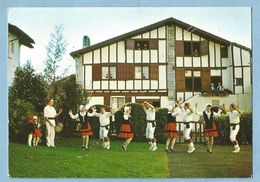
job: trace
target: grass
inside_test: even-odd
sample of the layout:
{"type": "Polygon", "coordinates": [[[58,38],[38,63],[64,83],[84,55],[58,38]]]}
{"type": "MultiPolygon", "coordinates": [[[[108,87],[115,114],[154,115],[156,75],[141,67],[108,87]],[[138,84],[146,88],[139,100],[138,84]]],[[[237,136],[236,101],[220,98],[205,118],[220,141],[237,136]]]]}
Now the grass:
{"type": "Polygon", "coordinates": [[[231,152],[234,148],[231,146],[214,146],[213,153],[206,153],[206,146],[198,145],[195,146],[196,148],[195,152],[191,154],[187,154],[184,152],[188,148],[184,145],[177,145],[174,153],[169,153],[169,163],[170,177],[175,177],[202,178],[225,178],[230,177],[228,178],[235,177],[251,177],[252,173],[252,145],[242,145],[240,153],[235,154],[231,152]]]}
{"type": "Polygon", "coordinates": [[[22,144],[10,143],[9,148],[9,172],[11,177],[38,177],[61,178],[65,177],[86,178],[109,178],[116,177],[114,178],[129,177],[135,178],[142,177],[168,177],[168,159],[167,154],[163,151],[163,147],[161,145],[159,150],[155,152],[148,151],[148,143],[131,143],[126,152],[121,149],[122,141],[112,141],[111,144],[112,149],[109,151],[103,151],[97,140],[91,140],[90,145],[92,149],[86,151],[78,149],[81,145],[81,139],[62,139],[62,138],[56,141],[57,147],[55,148],[49,148],[45,147],[31,148],[22,144]]]}
{"type": "Polygon", "coordinates": [[[148,143],[130,143],[127,151],[122,151],[121,147],[122,141],[112,141],[111,150],[107,151],[102,150],[101,145],[97,140],[91,140],[90,145],[91,149],[87,151],[80,150],[81,140],[76,138],[67,139],[59,138],[56,143],[57,148],[49,148],[42,146],[35,148],[30,148],[26,145],[14,143],[10,143],[9,148],[9,172],[11,177],[26,177],[30,178],[35,177],[39,178],[43,177],[56,178],[62,178],[66,177],[71,178],[122,178],[126,177],[135,178],[162,178],[171,177],[175,178],[180,177],[184,178],[189,177],[211,178],[220,177],[250,177],[252,173],[252,146],[241,146],[241,152],[233,155],[231,146],[215,146],[213,154],[205,153],[205,146],[201,145],[196,145],[196,151],[190,155],[186,153],[186,145],[176,145],[176,152],[168,154],[164,152],[164,145],[158,145],[158,150],[155,152],[148,151],[148,143]]]}

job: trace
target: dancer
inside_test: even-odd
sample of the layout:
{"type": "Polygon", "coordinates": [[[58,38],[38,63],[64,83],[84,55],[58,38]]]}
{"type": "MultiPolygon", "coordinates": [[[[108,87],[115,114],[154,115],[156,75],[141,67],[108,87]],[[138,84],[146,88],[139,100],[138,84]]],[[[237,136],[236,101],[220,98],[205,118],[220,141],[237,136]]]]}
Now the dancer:
{"type": "Polygon", "coordinates": [[[150,144],[149,150],[153,151],[157,150],[156,141],[155,136],[154,138],[154,133],[156,126],[155,118],[156,114],[155,113],[155,109],[153,105],[145,101],[143,105],[144,107],[144,109],[146,113],[146,119],[147,123],[146,130],[146,138],[148,139],[148,143],[150,144]]]}
{"type": "Polygon", "coordinates": [[[34,129],[33,142],[33,146],[36,147],[37,147],[41,136],[42,136],[42,133],[40,129],[41,125],[39,121],[38,122],[38,118],[39,117],[35,116],[33,118],[34,129]]]}
{"type": "Polygon", "coordinates": [[[236,105],[232,103],[229,107],[229,111],[226,110],[225,106],[224,104],[222,108],[225,115],[226,113],[229,117],[230,123],[230,140],[232,143],[234,147],[233,153],[238,153],[240,150],[240,148],[237,140],[236,137],[239,131],[240,127],[240,117],[242,113],[242,112],[236,105]]]}
{"type": "Polygon", "coordinates": [[[190,136],[191,130],[190,122],[192,121],[192,116],[193,110],[191,109],[190,102],[189,104],[188,102],[184,104],[183,113],[184,128],[183,131],[184,141],[187,143],[188,149],[187,153],[191,153],[194,152],[195,148],[191,138],[190,136]]]}
{"type": "Polygon", "coordinates": [[[44,115],[46,122],[46,134],[47,144],[46,142],[47,147],[55,147],[55,141],[54,143],[55,137],[55,130],[54,128],[56,124],[55,122],[55,118],[59,116],[62,112],[62,109],[60,109],[58,113],[56,111],[54,107],[53,108],[54,100],[51,98],[48,99],[48,104],[44,109],[44,115]]]}
{"type": "Polygon", "coordinates": [[[176,124],[176,115],[177,117],[180,113],[181,115],[181,109],[177,102],[174,106],[170,105],[168,107],[167,122],[164,129],[164,132],[167,138],[166,142],[165,151],[168,152],[170,147],[170,149],[173,153],[174,151],[174,147],[177,135],[176,124]]]}
{"type": "Polygon", "coordinates": [[[100,127],[99,134],[100,138],[103,142],[103,148],[106,150],[110,150],[110,139],[108,135],[110,127],[110,117],[114,115],[110,112],[106,112],[106,106],[102,105],[101,108],[100,113],[97,113],[95,107],[93,107],[93,114],[97,117],[99,117],[100,127]]]}
{"type": "Polygon", "coordinates": [[[34,117],[32,113],[30,113],[29,115],[28,113],[27,120],[27,130],[28,136],[27,140],[27,144],[30,148],[32,146],[32,142],[33,136],[35,130],[33,121],[33,117],[34,117]]]}
{"type": "MultiPolygon", "coordinates": [[[[89,140],[89,136],[91,136],[93,135],[90,124],[89,117],[93,117],[95,115],[92,113],[87,112],[87,108],[85,106],[81,105],[79,107],[79,112],[77,114],[73,115],[72,111],[70,110],[69,114],[71,118],[75,120],[78,119],[80,120],[79,127],[79,131],[82,137],[82,145],[81,149],[86,150],[88,149],[89,140]]],[[[92,110],[93,112],[93,107],[92,110]]]]}
{"type": "Polygon", "coordinates": [[[207,143],[208,147],[207,152],[212,153],[213,151],[214,137],[217,137],[218,135],[216,122],[214,117],[217,115],[219,115],[219,113],[214,111],[212,108],[212,106],[210,103],[206,104],[205,110],[203,112],[199,112],[198,109],[198,105],[196,102],[195,107],[195,113],[200,116],[203,116],[204,122],[205,123],[204,128],[204,134],[205,140],[207,143]]]}
{"type": "Polygon", "coordinates": [[[120,132],[118,136],[120,138],[124,138],[125,140],[125,141],[122,146],[122,148],[125,152],[127,149],[127,147],[133,138],[133,135],[130,123],[131,123],[131,108],[127,106],[124,107],[123,121],[120,128],[120,132]]]}

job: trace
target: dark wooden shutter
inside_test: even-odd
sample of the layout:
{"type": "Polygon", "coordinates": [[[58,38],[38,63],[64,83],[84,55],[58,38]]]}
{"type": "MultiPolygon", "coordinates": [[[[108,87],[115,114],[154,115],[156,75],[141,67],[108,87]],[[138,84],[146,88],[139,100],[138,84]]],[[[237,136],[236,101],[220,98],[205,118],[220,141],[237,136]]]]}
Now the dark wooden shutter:
{"type": "Polygon", "coordinates": [[[98,81],[102,79],[102,68],[101,64],[93,64],[92,69],[92,77],[93,81],[98,81]]]}
{"type": "Polygon", "coordinates": [[[127,42],[127,49],[135,49],[135,41],[131,39],[128,39],[127,42]]]}
{"type": "Polygon", "coordinates": [[[176,68],[176,91],[185,91],[185,72],[184,68],[176,68]]]}
{"type": "Polygon", "coordinates": [[[158,49],[158,40],[156,39],[152,39],[150,40],[149,41],[149,48],[152,49],[158,49]]]}
{"type": "Polygon", "coordinates": [[[221,58],[228,58],[228,51],[227,47],[221,47],[221,58]]]}
{"type": "Polygon", "coordinates": [[[184,55],[184,42],[182,41],[176,41],[176,56],[179,57],[183,57],[184,55]]]}
{"type": "Polygon", "coordinates": [[[208,40],[203,40],[202,42],[201,40],[200,47],[200,52],[201,56],[208,55],[209,53],[209,45],[208,40]]]}
{"type": "Polygon", "coordinates": [[[202,91],[205,91],[210,90],[211,79],[210,74],[210,69],[202,69],[201,82],[201,87],[202,91]]]}
{"type": "Polygon", "coordinates": [[[156,64],[151,64],[150,67],[150,79],[153,80],[158,80],[159,79],[158,70],[158,65],[156,64]]]}
{"type": "Polygon", "coordinates": [[[131,96],[125,96],[125,103],[127,103],[131,102],[131,96]]]}
{"type": "Polygon", "coordinates": [[[118,72],[118,80],[130,80],[134,79],[134,66],[131,64],[118,64],[117,68],[118,72]]]}

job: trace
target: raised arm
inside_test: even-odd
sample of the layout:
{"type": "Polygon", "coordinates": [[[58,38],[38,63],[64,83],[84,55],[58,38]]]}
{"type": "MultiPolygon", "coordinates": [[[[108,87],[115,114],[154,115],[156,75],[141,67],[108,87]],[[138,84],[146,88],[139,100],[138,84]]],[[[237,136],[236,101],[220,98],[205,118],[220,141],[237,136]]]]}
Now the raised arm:
{"type": "Polygon", "coordinates": [[[70,110],[69,114],[72,120],[73,119],[77,119],[79,117],[78,113],[74,115],[73,114],[71,110],[70,110]]]}
{"type": "Polygon", "coordinates": [[[240,115],[244,113],[236,106],[234,106],[235,110],[238,111],[238,112],[240,115]]]}

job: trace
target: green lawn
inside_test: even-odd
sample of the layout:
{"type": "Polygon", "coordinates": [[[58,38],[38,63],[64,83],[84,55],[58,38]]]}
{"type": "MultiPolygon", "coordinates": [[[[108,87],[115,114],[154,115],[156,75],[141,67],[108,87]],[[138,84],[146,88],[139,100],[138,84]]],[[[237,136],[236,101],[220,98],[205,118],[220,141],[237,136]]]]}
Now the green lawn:
{"type": "Polygon", "coordinates": [[[81,140],[76,138],[70,139],[58,138],[56,144],[57,148],[49,148],[42,146],[35,148],[30,148],[26,145],[14,143],[10,143],[9,148],[9,172],[12,177],[53,177],[57,178],[68,177],[93,178],[130,177],[134,178],[149,177],[159,178],[172,177],[250,177],[252,172],[252,146],[241,146],[241,152],[238,154],[231,154],[232,146],[215,146],[214,153],[210,154],[205,152],[205,146],[197,144],[195,153],[190,155],[186,153],[186,145],[177,145],[175,153],[167,154],[164,150],[164,145],[158,145],[159,149],[155,152],[148,151],[148,143],[131,143],[128,148],[128,151],[122,151],[121,146],[122,142],[118,141],[112,141],[112,149],[109,151],[103,151],[97,140],[91,140],[90,145],[91,149],[87,151],[80,150],[81,140]]]}

